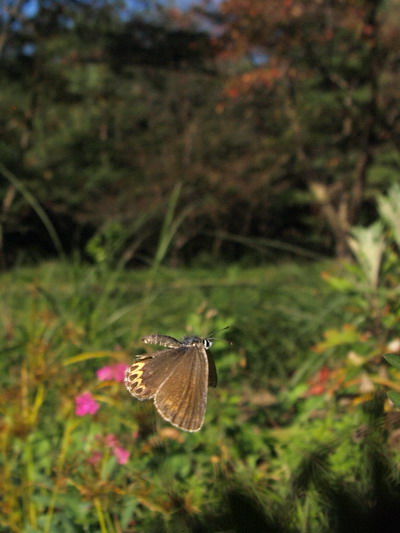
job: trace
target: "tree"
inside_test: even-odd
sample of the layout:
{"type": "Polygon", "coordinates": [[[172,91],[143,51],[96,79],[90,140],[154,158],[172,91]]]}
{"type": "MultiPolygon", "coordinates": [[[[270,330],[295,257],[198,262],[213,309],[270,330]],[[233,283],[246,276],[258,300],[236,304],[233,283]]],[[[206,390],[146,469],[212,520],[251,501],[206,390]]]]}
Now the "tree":
{"type": "Polygon", "coordinates": [[[266,136],[276,135],[276,122],[279,122],[279,141],[274,145],[286,167],[281,169],[282,178],[289,173],[305,185],[334,238],[336,256],[348,254],[347,235],[349,230],[358,220],[372,187],[386,184],[395,179],[395,161],[398,156],[399,111],[394,103],[399,97],[397,65],[400,58],[400,43],[397,37],[399,29],[399,2],[395,0],[342,0],[334,2],[330,0],[224,0],[219,7],[224,30],[220,45],[225,57],[249,57],[243,70],[230,79],[228,93],[235,98],[242,98],[250,93],[257,94],[258,105],[264,104],[270,111],[270,125],[265,124],[266,136]],[[271,110],[271,102],[278,106],[271,110]]]}

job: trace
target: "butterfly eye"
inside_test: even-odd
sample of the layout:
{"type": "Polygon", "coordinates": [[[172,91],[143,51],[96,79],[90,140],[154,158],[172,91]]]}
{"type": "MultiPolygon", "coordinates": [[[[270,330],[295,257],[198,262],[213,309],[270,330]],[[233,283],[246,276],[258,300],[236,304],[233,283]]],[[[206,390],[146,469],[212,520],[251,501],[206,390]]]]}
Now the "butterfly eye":
{"type": "Polygon", "coordinates": [[[212,342],[208,339],[204,339],[203,342],[204,347],[207,351],[212,345],[212,342]]]}

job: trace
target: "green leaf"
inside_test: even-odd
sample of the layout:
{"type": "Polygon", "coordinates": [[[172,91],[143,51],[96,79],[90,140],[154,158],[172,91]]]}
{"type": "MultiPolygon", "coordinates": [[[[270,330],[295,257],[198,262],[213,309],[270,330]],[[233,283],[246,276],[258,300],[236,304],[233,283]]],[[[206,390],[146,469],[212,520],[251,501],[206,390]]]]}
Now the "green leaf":
{"type": "Polygon", "coordinates": [[[354,290],[354,280],[342,278],[335,276],[328,275],[323,278],[334,290],[341,292],[346,292],[352,290],[354,290]]]}
{"type": "Polygon", "coordinates": [[[392,391],[391,390],[388,394],[389,399],[392,401],[395,406],[396,407],[400,408],[400,393],[392,391]]]}
{"type": "Polygon", "coordinates": [[[400,370],[400,355],[389,353],[387,354],[385,354],[384,357],[386,360],[388,362],[396,368],[400,370]]]}

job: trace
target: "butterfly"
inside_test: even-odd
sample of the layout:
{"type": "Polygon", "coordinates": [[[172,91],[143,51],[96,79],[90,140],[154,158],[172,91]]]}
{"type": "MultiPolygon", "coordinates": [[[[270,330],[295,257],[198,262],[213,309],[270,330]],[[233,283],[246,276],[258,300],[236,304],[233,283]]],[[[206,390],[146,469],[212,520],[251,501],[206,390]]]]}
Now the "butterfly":
{"type": "Polygon", "coordinates": [[[161,417],[176,427],[185,431],[194,432],[200,430],[203,424],[206,410],[208,386],[217,387],[217,373],[213,358],[209,350],[212,345],[212,339],[195,336],[186,336],[181,341],[166,335],[153,334],[142,338],[143,343],[165,346],[167,349],[139,356],[136,360],[125,372],[125,386],[134,397],[140,400],[153,399],[156,408],[161,417]]]}

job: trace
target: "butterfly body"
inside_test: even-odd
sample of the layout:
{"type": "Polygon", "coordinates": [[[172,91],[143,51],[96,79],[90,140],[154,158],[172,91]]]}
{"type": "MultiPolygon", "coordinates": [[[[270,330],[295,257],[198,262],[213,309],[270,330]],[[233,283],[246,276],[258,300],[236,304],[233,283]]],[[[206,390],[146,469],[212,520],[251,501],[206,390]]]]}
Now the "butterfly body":
{"type": "Polygon", "coordinates": [[[217,383],[215,364],[211,355],[208,351],[212,344],[210,339],[193,336],[188,336],[178,340],[170,336],[154,334],[141,338],[143,342],[150,344],[158,344],[168,349],[158,351],[137,357],[136,361],[127,370],[125,376],[125,384],[129,392],[136,398],[140,400],[153,399],[156,409],[163,418],[178,428],[191,432],[198,431],[203,425],[207,401],[207,390],[209,385],[215,387],[217,383]]]}

